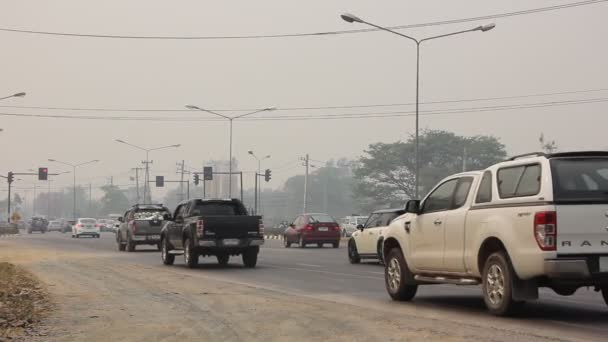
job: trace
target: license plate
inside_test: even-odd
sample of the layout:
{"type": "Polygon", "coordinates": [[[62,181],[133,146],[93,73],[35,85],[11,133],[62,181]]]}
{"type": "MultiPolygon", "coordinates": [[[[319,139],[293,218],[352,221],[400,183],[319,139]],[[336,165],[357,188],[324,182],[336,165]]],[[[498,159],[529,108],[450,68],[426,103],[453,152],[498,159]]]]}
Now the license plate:
{"type": "Polygon", "coordinates": [[[318,227],[318,231],[328,231],[328,227],[318,227]]]}
{"type": "Polygon", "coordinates": [[[153,240],[160,239],[160,235],[148,235],[147,238],[153,240]]]}
{"type": "Polygon", "coordinates": [[[608,257],[600,257],[599,260],[599,271],[602,272],[608,272],[608,257]]]}
{"type": "Polygon", "coordinates": [[[144,240],[147,238],[144,236],[133,236],[133,240],[144,240]]]}
{"type": "Polygon", "coordinates": [[[224,239],[223,241],[223,245],[228,246],[235,246],[239,244],[239,240],[237,239],[224,239]]]}

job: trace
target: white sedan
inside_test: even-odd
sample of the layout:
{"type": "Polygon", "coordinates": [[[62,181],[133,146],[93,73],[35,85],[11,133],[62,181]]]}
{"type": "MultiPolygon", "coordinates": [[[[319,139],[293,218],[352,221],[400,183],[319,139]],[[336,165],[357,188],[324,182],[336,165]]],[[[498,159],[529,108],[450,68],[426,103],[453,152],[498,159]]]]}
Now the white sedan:
{"type": "Polygon", "coordinates": [[[78,238],[81,236],[89,236],[99,238],[100,236],[100,225],[98,224],[96,219],[90,218],[79,218],[73,226],[72,229],[72,238],[78,238]]]}

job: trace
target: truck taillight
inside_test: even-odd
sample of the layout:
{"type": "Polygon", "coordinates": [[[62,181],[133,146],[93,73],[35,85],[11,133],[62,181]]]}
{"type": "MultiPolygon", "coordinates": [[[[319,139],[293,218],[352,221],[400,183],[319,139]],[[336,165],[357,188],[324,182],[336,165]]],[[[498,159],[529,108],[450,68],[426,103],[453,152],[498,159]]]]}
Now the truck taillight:
{"type": "Polygon", "coordinates": [[[313,226],[309,224],[310,225],[305,226],[305,230],[308,231],[313,231],[314,229],[314,227],[313,226]]]}
{"type": "Polygon", "coordinates": [[[81,224],[77,224],[78,229],[79,228],[81,228],[85,225],[81,224]]]}
{"type": "Polygon", "coordinates": [[[340,231],[341,229],[339,225],[335,225],[333,228],[334,231],[340,231]]]}
{"type": "Polygon", "coordinates": [[[204,221],[202,220],[198,220],[196,226],[196,233],[198,238],[202,238],[204,234],[204,221]]]}
{"type": "Polygon", "coordinates": [[[134,233],[135,235],[137,227],[136,226],[136,221],[132,221],[131,223],[131,227],[132,233],[134,233]]]}
{"type": "Polygon", "coordinates": [[[259,222],[259,234],[262,235],[264,234],[264,229],[265,229],[264,225],[263,220],[260,219],[259,222]]]}
{"type": "Polygon", "coordinates": [[[541,250],[546,251],[556,251],[557,225],[557,217],[555,211],[548,211],[546,212],[536,212],[534,219],[534,235],[537,242],[541,250]]]}

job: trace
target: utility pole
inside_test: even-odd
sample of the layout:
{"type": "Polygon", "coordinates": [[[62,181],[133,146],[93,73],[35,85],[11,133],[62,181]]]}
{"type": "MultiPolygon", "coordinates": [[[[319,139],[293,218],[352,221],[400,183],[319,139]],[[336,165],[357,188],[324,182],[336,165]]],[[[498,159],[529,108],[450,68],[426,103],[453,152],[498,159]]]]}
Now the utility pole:
{"type": "Polygon", "coordinates": [[[147,151],[146,154],[146,160],[141,163],[145,165],[145,175],[144,196],[144,204],[148,203],[149,198],[151,203],[151,197],[149,183],[149,164],[151,164],[154,162],[148,159],[148,157],[149,153],[147,151]]]}
{"type": "Polygon", "coordinates": [[[303,209],[303,213],[306,213],[307,211],[308,188],[308,183],[309,165],[310,161],[309,154],[306,154],[306,156],[300,159],[305,162],[304,163],[305,168],[304,189],[304,196],[303,209]]]}
{"type": "MultiPolygon", "coordinates": [[[[92,183],[89,183],[89,216],[93,216],[91,215],[92,209],[92,183]]],[[[113,177],[111,177],[111,183],[113,186],[113,177]]]]}
{"type": "Polygon", "coordinates": [[[140,197],[139,178],[139,171],[144,169],[142,168],[135,167],[137,168],[132,168],[132,170],[135,170],[136,192],[136,202],[139,203],[140,203],[140,197]]]}
{"type": "Polygon", "coordinates": [[[467,159],[467,150],[466,146],[464,146],[463,151],[462,172],[465,172],[467,167],[466,163],[467,159]]]}
{"type": "Polygon", "coordinates": [[[258,183],[259,175],[257,171],[255,173],[254,198],[254,207],[255,215],[259,214],[258,213],[258,195],[257,197],[258,189],[258,183]]]}
{"type": "Polygon", "coordinates": [[[47,199],[47,217],[51,218],[51,211],[50,206],[51,198],[50,200],[51,192],[51,180],[49,179],[47,180],[48,184],[47,199]]]}
{"type": "MultiPolygon", "coordinates": [[[[180,202],[184,200],[184,188],[183,184],[184,180],[184,175],[185,169],[184,171],[185,166],[185,162],[183,159],[180,165],[179,163],[178,166],[179,167],[181,168],[177,170],[179,171],[177,172],[181,173],[181,177],[180,190],[181,199],[180,202]]],[[[188,183],[189,185],[189,182],[188,183]]]]}
{"type": "Polygon", "coordinates": [[[33,191],[34,189],[34,195],[33,200],[34,198],[32,205],[32,212],[34,216],[36,213],[36,198],[37,194],[36,192],[37,186],[36,188],[36,184],[34,181],[33,191]]]}

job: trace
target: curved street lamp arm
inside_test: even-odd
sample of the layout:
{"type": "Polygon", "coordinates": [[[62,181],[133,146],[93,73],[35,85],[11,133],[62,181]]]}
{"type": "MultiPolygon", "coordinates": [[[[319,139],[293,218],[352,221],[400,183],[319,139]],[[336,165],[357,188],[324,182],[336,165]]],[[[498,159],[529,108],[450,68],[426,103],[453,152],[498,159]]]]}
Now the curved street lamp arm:
{"type": "Polygon", "coordinates": [[[125,144],[140,150],[144,151],[148,151],[148,150],[144,148],[127,142],[119,139],[115,139],[115,141],[120,143],[125,144]]]}
{"type": "Polygon", "coordinates": [[[411,40],[417,44],[420,44],[420,41],[417,39],[412,37],[393,30],[362,20],[360,22],[376,28],[381,30],[389,32],[403,37],[411,40]]]}
{"type": "Polygon", "coordinates": [[[272,111],[277,109],[273,107],[268,107],[270,108],[266,108],[258,110],[252,112],[239,115],[231,118],[232,119],[238,119],[243,117],[248,116],[262,112],[267,111],[272,111]]]}
{"type": "Polygon", "coordinates": [[[471,29],[455,32],[445,34],[429,37],[424,38],[420,40],[420,44],[421,43],[425,41],[441,38],[456,35],[471,32],[480,30],[478,29],[480,28],[475,28],[471,29]]]}
{"type": "Polygon", "coordinates": [[[221,114],[217,113],[213,111],[201,108],[197,106],[191,105],[186,105],[185,107],[192,110],[196,110],[209,113],[229,120],[232,120],[232,118],[228,116],[221,114]]]}
{"type": "Polygon", "coordinates": [[[173,144],[175,145],[170,145],[154,148],[146,150],[148,151],[148,152],[157,150],[169,148],[174,147],[176,148],[182,146],[179,144],[173,144]]]}
{"type": "Polygon", "coordinates": [[[48,161],[49,161],[65,165],[75,168],[73,167],[76,167],[76,165],[61,161],[53,159],[48,159],[48,161]]]}
{"type": "Polygon", "coordinates": [[[98,162],[100,161],[98,160],[92,160],[90,161],[74,165],[72,166],[77,167],[93,163],[98,162]]]}

